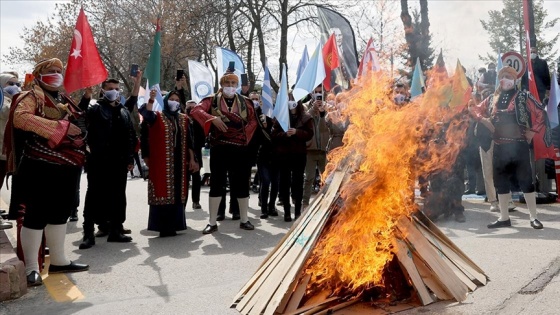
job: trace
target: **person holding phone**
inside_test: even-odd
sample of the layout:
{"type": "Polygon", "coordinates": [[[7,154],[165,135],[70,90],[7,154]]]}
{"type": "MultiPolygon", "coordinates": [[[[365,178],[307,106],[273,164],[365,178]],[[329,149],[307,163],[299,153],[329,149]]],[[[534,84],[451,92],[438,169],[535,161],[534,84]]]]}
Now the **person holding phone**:
{"type": "Polygon", "coordinates": [[[330,136],[330,132],[325,119],[326,115],[326,104],[324,101],[324,91],[322,85],[318,85],[314,90],[311,96],[311,99],[308,105],[309,109],[307,113],[313,118],[313,138],[307,142],[307,161],[305,171],[305,177],[303,197],[303,205],[304,207],[308,206],[311,198],[312,189],[315,181],[317,169],[321,175],[324,172],[326,164],[327,148],[330,136]]]}
{"type": "Polygon", "coordinates": [[[126,219],[126,190],[128,174],[134,167],[134,154],[137,143],[137,136],[134,129],[130,113],[136,105],[143,71],[138,70],[135,77],[133,77],[134,86],[131,94],[124,104],[120,104],[120,94],[119,81],[113,78],[106,79],[101,85],[100,98],[95,105],[89,106],[89,102],[92,96],[92,89],[87,89],[84,97],[88,102],[80,104],[86,113],[87,120],[88,142],[90,152],[87,162],[87,170],[88,186],[84,206],[84,237],[82,242],[79,246],[80,249],[87,249],[95,245],[95,237],[108,236],[107,242],[131,242],[132,238],[124,234],[131,232],[124,229],[123,224],[126,219]],[[98,224],[98,232],[94,236],[94,223],[98,224]],[[104,201],[111,200],[109,204],[104,201]]]}
{"type": "Polygon", "coordinates": [[[185,208],[188,197],[189,174],[199,172],[199,166],[193,150],[193,142],[189,130],[189,120],[186,114],[180,112],[180,99],[178,91],[170,91],[163,100],[163,112],[153,112],[153,106],[155,99],[155,90],[150,93],[150,98],[146,104],[141,107],[139,111],[147,125],[148,140],[147,144],[149,153],[144,158],[150,170],[148,184],[148,202],[150,206],[148,225],[148,230],[160,232],[160,237],[177,236],[177,232],[187,229],[185,214],[185,208]]]}
{"type": "Polygon", "coordinates": [[[205,133],[210,135],[210,165],[211,175],[209,199],[209,210],[210,216],[209,223],[204,230],[203,234],[215,233],[218,229],[217,220],[218,208],[226,186],[226,179],[229,172],[230,187],[239,204],[240,214],[240,229],[251,230],[255,228],[248,219],[249,186],[251,159],[248,147],[257,127],[257,120],[253,103],[248,99],[236,93],[239,81],[237,75],[230,73],[225,73],[220,79],[220,88],[217,94],[203,99],[191,112],[193,117],[204,129],[205,133]]]}
{"type": "Polygon", "coordinates": [[[188,80],[184,72],[184,70],[180,69],[178,69],[176,73],[175,82],[175,89],[179,94],[181,106],[181,113],[185,113],[186,109],[185,107],[188,99],[189,101],[191,98],[191,93],[190,93],[188,80]]]}

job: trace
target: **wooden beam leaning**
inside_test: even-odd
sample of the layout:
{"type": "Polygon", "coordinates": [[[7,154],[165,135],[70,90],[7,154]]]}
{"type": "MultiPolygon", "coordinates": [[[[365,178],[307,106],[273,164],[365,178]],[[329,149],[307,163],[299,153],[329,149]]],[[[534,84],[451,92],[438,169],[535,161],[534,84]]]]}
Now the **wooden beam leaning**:
{"type": "Polygon", "coordinates": [[[406,240],[416,252],[437,275],[440,280],[447,290],[457,301],[462,302],[467,298],[468,288],[461,280],[456,277],[453,271],[443,260],[422,234],[410,220],[410,218],[403,216],[398,221],[397,227],[403,235],[406,235],[406,240]]]}

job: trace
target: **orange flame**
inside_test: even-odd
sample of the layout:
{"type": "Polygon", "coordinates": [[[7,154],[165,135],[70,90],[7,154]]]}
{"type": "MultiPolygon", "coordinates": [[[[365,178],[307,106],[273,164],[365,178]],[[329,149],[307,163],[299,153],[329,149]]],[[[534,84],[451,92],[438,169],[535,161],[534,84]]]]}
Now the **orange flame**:
{"type": "Polygon", "coordinates": [[[334,293],[356,293],[374,286],[383,286],[383,271],[386,265],[393,257],[392,243],[395,237],[395,224],[401,216],[410,214],[418,209],[414,201],[414,188],[418,177],[440,169],[450,168],[462,146],[466,128],[462,114],[447,106],[452,92],[452,79],[433,80],[428,92],[403,107],[394,104],[390,90],[392,81],[388,75],[378,72],[364,79],[343,97],[346,107],[342,114],[347,115],[351,123],[344,137],[344,145],[329,154],[329,163],[324,175],[326,179],[333,170],[348,166],[354,170],[350,180],[340,188],[340,195],[344,202],[342,208],[332,216],[304,268],[305,272],[312,276],[308,290],[327,290],[334,293]],[[446,143],[432,141],[434,136],[449,121],[449,126],[445,134],[446,143]]]}

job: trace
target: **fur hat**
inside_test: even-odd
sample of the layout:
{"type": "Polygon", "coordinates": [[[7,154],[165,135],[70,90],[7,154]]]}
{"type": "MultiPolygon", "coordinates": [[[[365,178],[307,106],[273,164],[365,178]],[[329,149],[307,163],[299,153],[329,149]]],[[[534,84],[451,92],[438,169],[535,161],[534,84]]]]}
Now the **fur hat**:
{"type": "Polygon", "coordinates": [[[61,60],[57,58],[53,58],[49,59],[45,59],[38,62],[35,67],[33,71],[33,75],[38,78],[42,71],[53,66],[60,67],[58,68],[64,69],[64,66],[61,60]]]}
{"type": "Polygon", "coordinates": [[[516,70],[512,67],[508,66],[504,66],[499,72],[498,75],[498,79],[501,79],[505,74],[509,74],[515,78],[516,80],[518,76],[518,75],[516,70]]]}
{"type": "Polygon", "coordinates": [[[229,72],[227,72],[223,74],[223,75],[220,79],[220,85],[223,85],[225,81],[230,80],[234,80],[237,84],[239,81],[239,79],[237,75],[233,73],[229,72]]]}

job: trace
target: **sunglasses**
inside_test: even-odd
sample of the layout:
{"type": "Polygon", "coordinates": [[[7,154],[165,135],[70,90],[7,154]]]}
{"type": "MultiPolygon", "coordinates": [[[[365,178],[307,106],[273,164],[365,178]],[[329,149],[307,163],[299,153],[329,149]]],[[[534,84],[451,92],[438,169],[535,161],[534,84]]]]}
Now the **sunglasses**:
{"type": "Polygon", "coordinates": [[[18,82],[14,82],[10,81],[6,83],[11,86],[15,85],[19,87],[21,87],[21,84],[18,82]]]}

